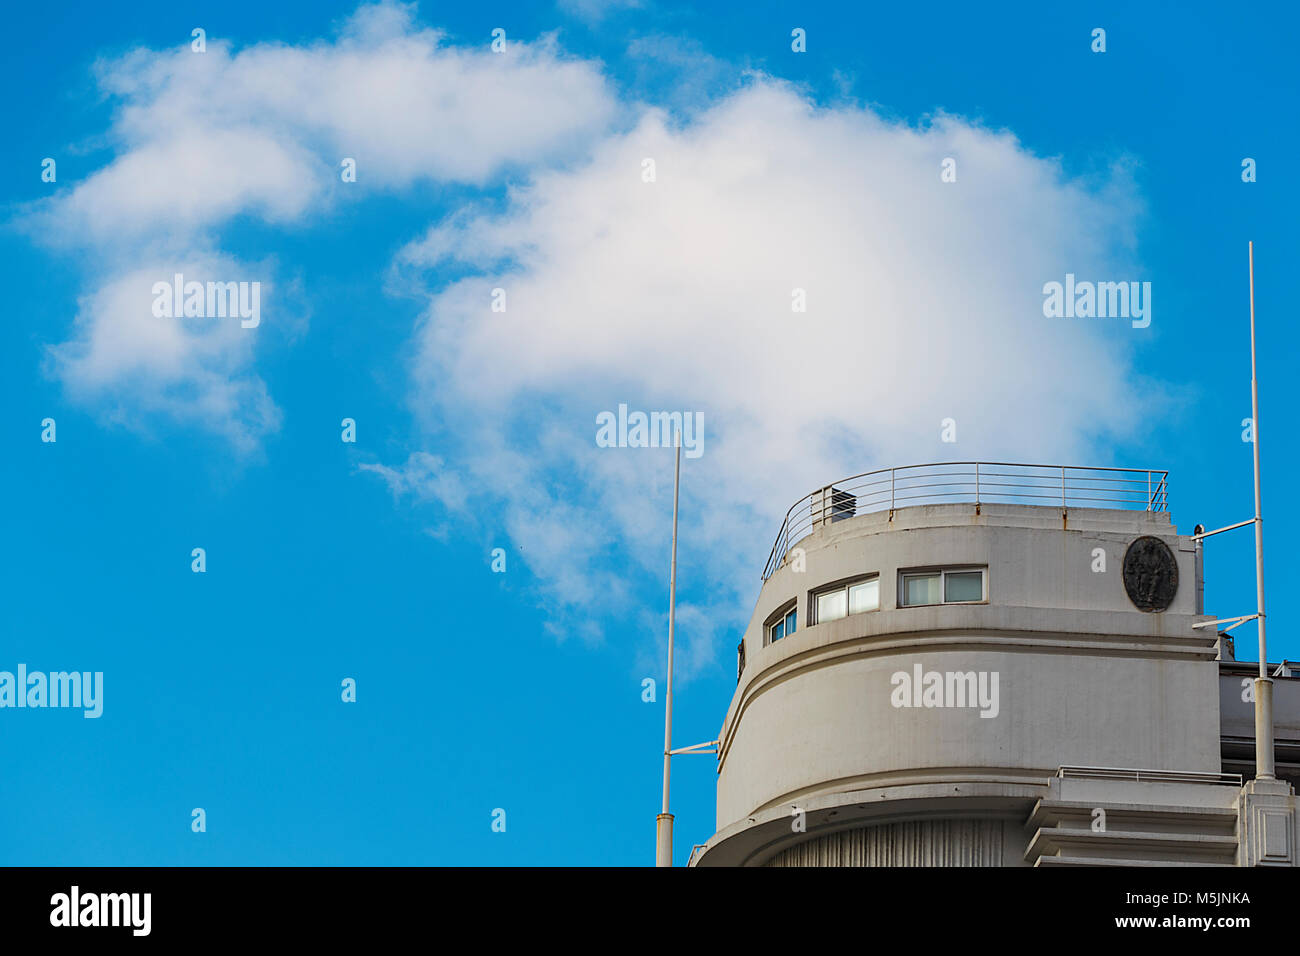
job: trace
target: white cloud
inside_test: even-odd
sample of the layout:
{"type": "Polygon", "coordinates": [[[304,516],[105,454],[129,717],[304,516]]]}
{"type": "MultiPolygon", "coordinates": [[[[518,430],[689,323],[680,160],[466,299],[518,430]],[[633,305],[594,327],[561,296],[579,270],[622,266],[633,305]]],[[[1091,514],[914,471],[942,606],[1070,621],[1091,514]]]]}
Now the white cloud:
{"type": "Polygon", "coordinates": [[[612,13],[642,9],[648,5],[643,0],[559,0],[557,6],[566,13],[597,25],[612,13]]]}
{"type": "Polygon", "coordinates": [[[68,196],[40,213],[40,222],[52,244],[99,246],[107,257],[117,255],[124,241],[185,240],[246,210],[274,223],[298,218],[319,195],[320,175],[309,154],[295,144],[276,141],[275,136],[250,128],[208,128],[194,122],[175,129],[164,139],[150,141],[124,154],[72,190],[68,196]]]}
{"type": "Polygon", "coordinates": [[[153,315],[154,283],[172,281],[173,268],[189,278],[202,277],[222,280],[254,274],[259,270],[221,255],[209,254],[156,262],[116,277],[79,301],[75,340],[48,349],[50,368],[65,384],[74,399],[99,407],[110,421],[146,432],[155,414],[223,435],[242,454],[255,450],[262,436],[278,427],[280,416],[261,378],[250,370],[255,330],[242,328],[240,318],[163,318],[153,315]]]}
{"type": "Polygon", "coordinates": [[[697,38],[660,34],[650,34],[635,38],[627,44],[626,55],[630,70],[630,87],[634,94],[660,108],[690,113],[707,106],[714,100],[741,87],[755,72],[750,62],[740,64],[713,56],[697,38]]]}
{"type": "Polygon", "coordinates": [[[418,333],[417,406],[463,442],[460,460],[473,483],[495,493],[504,523],[527,549],[541,541],[552,599],[581,613],[586,602],[622,594],[624,569],[601,560],[603,542],[615,539],[647,574],[665,570],[672,452],[595,448],[595,414],[623,403],[646,410],[700,410],[705,416],[706,455],[685,465],[683,556],[693,579],[727,583],[714,596],[734,621],[743,620],[780,518],[793,500],[828,481],[883,465],[947,459],[1075,460],[1133,425],[1145,406],[1127,367],[1129,324],[1044,319],[1041,287],[1068,272],[1116,279],[1135,278],[1128,241],[1140,210],[1120,171],[1098,184],[1069,181],[1056,163],[1032,155],[1012,137],[944,115],[921,127],[891,124],[860,108],[817,109],[786,85],[762,80],[679,128],[652,111],[630,132],[607,138],[586,168],[539,173],[504,211],[452,217],[402,254],[405,266],[477,262],[484,270],[438,292],[418,333]],[[940,443],[940,421],[956,419],[959,443],[940,443]],[[490,289],[507,289],[508,312],[490,312],[490,289]],[[957,158],[958,183],[940,182],[940,163],[957,158]],[[807,290],[807,314],[790,311],[794,288],[807,290]],[[657,182],[642,182],[642,159],[655,159],[657,182]],[[484,431],[510,438],[483,444],[484,431]]]}
{"type": "MultiPolygon", "coordinates": [[[[117,146],[114,160],[79,184],[31,210],[27,227],[50,246],[75,249],[107,279],[84,299],[76,322],[77,338],[56,347],[53,368],[73,395],[91,402],[112,396],[108,414],[138,426],[155,414],[213,427],[247,449],[279,420],[265,388],[251,371],[256,335],[230,338],[200,336],[188,327],[157,328],[150,313],[133,314],[139,261],[155,261],[164,278],[217,245],[216,230],[245,213],[271,224],[298,223],[343,195],[354,197],[424,181],[488,184],[512,168],[574,155],[613,115],[614,101],[597,64],[565,58],[550,36],[528,44],[512,37],[504,54],[491,52],[489,35],[471,47],[450,46],[441,33],[415,26],[412,6],[384,3],[360,8],[334,39],[296,46],[264,42],[239,51],[210,35],[206,52],[141,50],[98,65],[99,83],[118,105],[107,140],[117,146]],[[339,165],[344,156],[357,161],[357,183],[341,184],[339,165]],[[240,425],[217,425],[228,412],[240,425]]],[[[287,320],[284,302],[264,302],[269,328],[287,320]]],[[[194,275],[201,280],[249,277],[194,275]]]]}
{"type": "Polygon", "coordinates": [[[249,279],[248,267],[213,250],[219,229],[239,214],[298,225],[338,197],[405,188],[420,180],[494,185],[510,170],[532,175],[509,190],[503,211],[463,208],[397,257],[405,270],[454,265],[473,274],[439,289],[416,336],[415,401],[441,456],[413,455],[403,466],[365,465],[395,490],[479,516],[486,530],[507,536],[545,587],[561,632],[600,638],[592,622],[629,605],[637,577],[665,574],[672,453],[595,447],[595,414],[618,407],[703,412],[706,455],[684,467],[683,577],[715,583],[705,606],[682,607],[685,673],[714,661],[718,620],[742,621],[777,524],[790,501],[836,477],[884,464],[951,458],[1076,459],[1147,411],[1127,365],[1128,326],[1043,319],[1041,286],[1070,272],[1095,278],[1135,279],[1132,243],[1140,207],[1121,170],[1098,182],[1073,181],[1008,135],[943,115],[920,127],[892,124],[856,105],[819,109],[792,88],[763,77],[704,111],[697,104],[731,82],[724,64],[691,69],[692,47],[658,37],[629,52],[682,77],[665,102],[691,107],[687,122],[628,106],[635,126],[608,133],[618,105],[596,62],[564,58],[551,37],[492,54],[488,39],[464,48],[414,24],[409,7],[388,3],[360,9],[330,42],[255,45],[237,52],[211,36],[207,53],[141,51],[100,65],[101,86],[120,104],[107,137],[119,153],[104,169],[35,210],[31,224],[48,242],[84,249],[102,281],[81,300],[74,339],[51,350],[51,367],[74,396],[129,424],[157,415],[208,428],[250,451],[280,415],[254,368],[255,342],[283,317],[269,300],[256,336],[232,323],[211,329],[147,312],[150,284],[179,270],[197,279],[249,279]],[[343,193],[337,164],[346,155],[358,160],[358,182],[343,193]],[[940,420],[957,419],[958,445],[939,443],[940,420]],[[957,159],[958,183],[940,182],[940,160],[957,159]],[[507,289],[508,312],[492,313],[490,290],[507,289]],[[808,312],[791,312],[793,289],[807,290],[808,312]],[[655,160],[657,182],[642,182],[643,159],[655,160]]]}

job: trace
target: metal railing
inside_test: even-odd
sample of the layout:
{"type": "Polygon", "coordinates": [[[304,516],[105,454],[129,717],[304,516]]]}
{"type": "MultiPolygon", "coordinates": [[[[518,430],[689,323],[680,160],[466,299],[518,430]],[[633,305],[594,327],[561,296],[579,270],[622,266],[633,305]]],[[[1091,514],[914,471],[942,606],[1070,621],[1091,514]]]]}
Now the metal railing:
{"type": "Polygon", "coordinates": [[[1070,778],[1097,779],[1121,779],[1139,782],[1166,783],[1199,783],[1242,787],[1242,775],[1229,773],[1176,771],[1141,769],[1074,766],[1063,766],[1058,769],[1056,776],[1061,779],[1070,778]]]}
{"type": "Polygon", "coordinates": [[[1011,503],[1061,506],[1063,511],[1071,507],[1117,508],[1160,512],[1168,510],[1168,472],[1145,469],[1108,468],[995,462],[942,462],[881,469],[857,475],[818,489],[798,501],[788,510],[761,576],[766,581],[784,561],[792,545],[821,526],[863,514],[922,504],[969,502],[975,504],[1011,503]]]}

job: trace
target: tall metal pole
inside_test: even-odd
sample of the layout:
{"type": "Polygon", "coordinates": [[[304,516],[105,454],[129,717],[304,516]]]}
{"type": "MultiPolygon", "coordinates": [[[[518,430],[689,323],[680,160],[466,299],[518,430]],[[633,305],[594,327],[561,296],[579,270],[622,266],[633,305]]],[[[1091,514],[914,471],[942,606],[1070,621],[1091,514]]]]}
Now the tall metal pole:
{"type": "Polygon", "coordinates": [[[1249,245],[1251,356],[1252,376],[1251,380],[1252,402],[1255,514],[1254,518],[1257,584],[1257,618],[1259,653],[1259,674],[1255,682],[1256,778],[1261,779],[1274,779],[1274,751],[1273,732],[1272,681],[1267,668],[1266,626],[1263,565],[1260,449],[1260,431],[1256,352],[1253,259],[1253,240],[1249,245]]]}
{"type": "Polygon", "coordinates": [[[663,776],[662,811],[657,817],[656,867],[671,867],[673,860],[673,817],[669,811],[671,746],[673,693],[674,628],[675,620],[675,588],[681,445],[680,433],[676,433],[676,440],[672,539],[670,577],[670,604],[668,634],[668,651],[663,776]]]}

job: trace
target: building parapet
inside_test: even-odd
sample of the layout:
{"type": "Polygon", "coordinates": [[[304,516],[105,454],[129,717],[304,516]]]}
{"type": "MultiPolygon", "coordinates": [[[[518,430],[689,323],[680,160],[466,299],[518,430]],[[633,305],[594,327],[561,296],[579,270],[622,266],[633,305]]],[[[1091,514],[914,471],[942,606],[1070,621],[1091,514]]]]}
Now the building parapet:
{"type": "Polygon", "coordinates": [[[995,503],[1059,505],[1064,512],[1072,508],[1112,508],[1163,512],[1168,510],[1168,472],[1163,470],[971,461],[928,463],[875,470],[846,478],[805,495],[788,510],[761,575],[765,581],[782,565],[794,544],[820,527],[863,514],[922,504],[970,503],[976,506],[995,503]]]}

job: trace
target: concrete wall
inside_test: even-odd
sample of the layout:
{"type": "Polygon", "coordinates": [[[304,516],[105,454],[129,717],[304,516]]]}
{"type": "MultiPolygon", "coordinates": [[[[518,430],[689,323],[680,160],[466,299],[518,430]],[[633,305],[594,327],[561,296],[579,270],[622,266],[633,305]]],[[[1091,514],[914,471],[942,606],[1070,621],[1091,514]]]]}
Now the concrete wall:
{"type": "Polygon", "coordinates": [[[1210,772],[1220,770],[1217,670],[1213,629],[1197,631],[1198,569],[1193,542],[1178,535],[1166,514],[1076,509],[1063,518],[1060,507],[967,504],[923,506],[867,515],[823,526],[801,541],[803,571],[790,559],[764,584],[745,635],[747,663],[720,734],[717,829],[733,836],[759,818],[773,820],[793,805],[846,806],[839,820],[888,812],[883,804],[923,794],[927,800],[978,791],[994,813],[1029,806],[1059,766],[1069,764],[1210,772]],[[998,674],[998,714],[984,719],[974,708],[894,707],[892,675],[927,671],[998,674]],[[1177,558],[1181,581],[1173,605],[1163,613],[1140,612],[1129,602],[1122,580],[1123,555],[1132,539],[1147,534],[1163,538],[1177,558]],[[901,569],[941,565],[988,565],[987,604],[897,608],[897,575],[901,569]],[[810,593],[825,583],[872,572],[881,574],[881,609],[807,628],[810,593]],[[764,622],[792,597],[798,600],[800,628],[794,635],[764,647],[764,622]],[[1096,547],[1106,554],[1106,572],[1092,571],[1096,547]]]}

